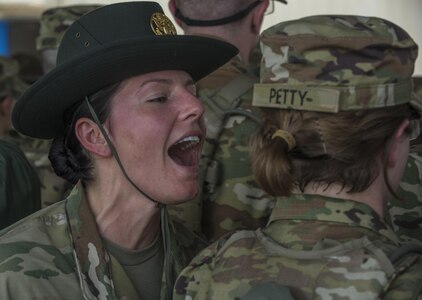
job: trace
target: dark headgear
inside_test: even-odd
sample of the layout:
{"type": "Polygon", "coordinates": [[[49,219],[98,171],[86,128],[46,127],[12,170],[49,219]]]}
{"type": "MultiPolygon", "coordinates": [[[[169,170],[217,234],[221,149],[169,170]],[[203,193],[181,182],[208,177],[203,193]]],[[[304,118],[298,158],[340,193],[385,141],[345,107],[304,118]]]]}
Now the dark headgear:
{"type": "Polygon", "coordinates": [[[13,125],[20,132],[29,136],[48,139],[57,136],[64,128],[63,113],[81,99],[109,85],[140,74],[163,70],[183,70],[190,74],[194,80],[199,80],[225,63],[238,52],[235,47],[223,41],[197,36],[177,36],[173,23],[164,15],[161,6],[154,2],[127,2],[103,6],[84,15],[68,28],[59,47],[56,68],[44,76],[30,87],[19,100],[14,107],[12,118],[13,125]]]}

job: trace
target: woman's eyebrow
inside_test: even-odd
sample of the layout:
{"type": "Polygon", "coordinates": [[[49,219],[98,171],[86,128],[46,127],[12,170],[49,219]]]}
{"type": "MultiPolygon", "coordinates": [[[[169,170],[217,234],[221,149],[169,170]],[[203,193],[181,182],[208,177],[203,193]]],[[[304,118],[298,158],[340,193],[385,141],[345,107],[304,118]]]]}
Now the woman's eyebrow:
{"type": "MultiPolygon", "coordinates": [[[[173,80],[171,79],[157,78],[153,78],[142,82],[139,86],[140,88],[151,83],[159,83],[168,84],[168,85],[173,83],[173,80]]],[[[189,78],[185,80],[184,86],[189,86],[193,85],[194,86],[196,85],[194,80],[190,78],[189,78]]]]}
{"type": "Polygon", "coordinates": [[[140,87],[142,87],[151,83],[158,83],[171,84],[172,80],[168,79],[158,78],[152,78],[154,79],[150,79],[142,82],[139,86],[140,87]]]}

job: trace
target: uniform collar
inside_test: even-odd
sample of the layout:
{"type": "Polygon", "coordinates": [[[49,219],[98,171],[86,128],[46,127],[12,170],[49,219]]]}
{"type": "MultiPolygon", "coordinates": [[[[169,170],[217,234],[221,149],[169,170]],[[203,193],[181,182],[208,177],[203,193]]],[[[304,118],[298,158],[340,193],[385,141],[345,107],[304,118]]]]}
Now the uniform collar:
{"type": "Polygon", "coordinates": [[[73,243],[75,260],[82,289],[84,294],[89,299],[117,299],[113,285],[111,273],[111,268],[110,257],[104,246],[93,214],[86,199],[83,185],[79,182],[74,188],[66,201],[66,212],[69,223],[69,227],[70,237],[73,243]]]}
{"type": "Polygon", "coordinates": [[[344,225],[352,229],[361,229],[367,232],[371,232],[374,234],[380,234],[396,244],[398,244],[398,238],[390,226],[370,207],[366,204],[350,200],[341,199],[316,195],[310,195],[299,194],[288,197],[278,197],[269,219],[268,226],[275,222],[283,220],[308,221],[329,222],[338,225],[344,225]]]}

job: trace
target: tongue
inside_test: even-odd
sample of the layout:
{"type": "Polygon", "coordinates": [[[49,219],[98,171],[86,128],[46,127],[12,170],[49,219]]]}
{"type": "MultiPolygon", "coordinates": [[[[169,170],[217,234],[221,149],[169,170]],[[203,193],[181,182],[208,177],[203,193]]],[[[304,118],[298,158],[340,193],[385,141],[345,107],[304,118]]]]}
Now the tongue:
{"type": "Polygon", "coordinates": [[[188,149],[184,150],[182,150],[182,145],[179,144],[174,146],[170,147],[169,152],[168,150],[169,155],[178,165],[187,166],[192,166],[196,164],[197,162],[197,154],[196,147],[192,147],[188,149]]]}

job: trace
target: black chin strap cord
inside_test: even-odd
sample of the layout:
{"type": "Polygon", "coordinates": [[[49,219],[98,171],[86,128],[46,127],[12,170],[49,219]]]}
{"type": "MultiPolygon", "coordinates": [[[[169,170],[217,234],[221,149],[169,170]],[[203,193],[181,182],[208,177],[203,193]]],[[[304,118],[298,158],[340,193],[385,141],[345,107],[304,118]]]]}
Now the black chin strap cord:
{"type": "Polygon", "coordinates": [[[130,178],[124,168],[122,164],[116,149],[111,141],[108,136],[98,117],[89,100],[88,97],[85,97],[86,104],[87,104],[92,117],[99,128],[110,149],[120,168],[123,174],[130,184],[139,192],[144,196],[153,202],[158,206],[156,207],[160,207],[164,204],[159,203],[147,194],[140,189],[130,178]]]}
{"type": "Polygon", "coordinates": [[[171,234],[170,225],[169,221],[167,208],[165,204],[160,203],[152,198],[138,187],[130,178],[124,168],[124,167],[114,146],[101,123],[87,96],[85,96],[85,101],[92,116],[95,122],[99,128],[104,138],[119,166],[123,174],[130,184],[139,192],[148,199],[155,203],[160,209],[161,225],[161,231],[163,238],[163,245],[165,258],[164,265],[166,284],[167,299],[170,300],[172,299],[172,292],[173,288],[174,280],[171,263],[171,234]]]}

